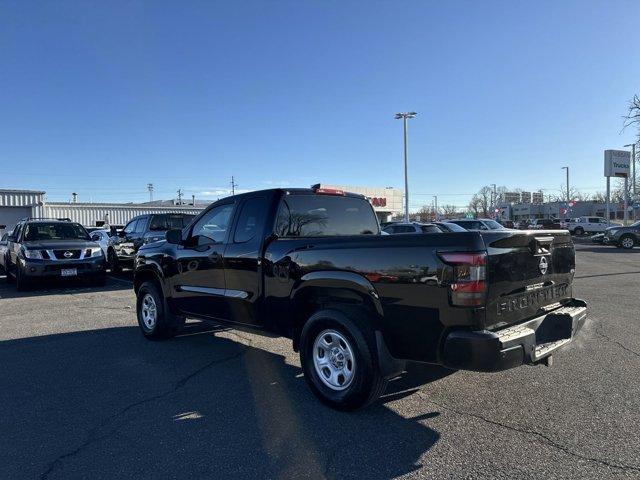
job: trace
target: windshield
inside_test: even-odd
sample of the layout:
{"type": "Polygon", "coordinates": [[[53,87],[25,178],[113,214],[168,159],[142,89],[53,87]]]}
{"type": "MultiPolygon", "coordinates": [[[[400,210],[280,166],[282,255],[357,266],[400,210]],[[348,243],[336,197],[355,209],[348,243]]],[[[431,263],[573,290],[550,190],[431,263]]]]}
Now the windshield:
{"type": "Polygon", "coordinates": [[[37,223],[29,223],[26,227],[24,237],[25,241],[60,240],[71,240],[75,239],[86,240],[90,239],[85,229],[80,224],[67,222],[39,222],[37,223]]]}
{"type": "Polygon", "coordinates": [[[492,220],[485,220],[484,223],[490,230],[501,230],[506,228],[497,222],[492,220]]]}

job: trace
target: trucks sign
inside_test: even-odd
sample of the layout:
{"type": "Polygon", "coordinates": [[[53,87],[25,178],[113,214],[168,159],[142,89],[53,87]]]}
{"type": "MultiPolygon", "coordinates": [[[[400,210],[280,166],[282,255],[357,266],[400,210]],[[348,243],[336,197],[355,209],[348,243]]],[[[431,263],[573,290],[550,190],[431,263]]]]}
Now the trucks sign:
{"type": "Polygon", "coordinates": [[[629,177],[630,173],[631,156],[629,151],[617,150],[605,150],[604,155],[604,177],[629,177]]]}

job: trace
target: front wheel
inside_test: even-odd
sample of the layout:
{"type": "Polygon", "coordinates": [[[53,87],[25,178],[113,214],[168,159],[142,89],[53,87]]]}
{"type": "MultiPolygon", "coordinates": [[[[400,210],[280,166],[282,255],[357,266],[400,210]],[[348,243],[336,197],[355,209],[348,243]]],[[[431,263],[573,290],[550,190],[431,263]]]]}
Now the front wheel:
{"type": "Polygon", "coordinates": [[[339,410],[355,410],[374,402],[384,391],[387,382],[381,375],[375,352],[375,343],[372,329],[368,326],[366,317],[350,318],[343,312],[331,309],[318,311],[311,316],[303,328],[300,345],[300,358],[306,381],[314,394],[326,405],[339,410]]]}
{"type": "Polygon", "coordinates": [[[23,274],[21,268],[17,266],[15,272],[15,279],[16,287],[17,291],[21,291],[22,292],[27,291],[31,288],[32,284],[30,280],[23,274]]]}
{"type": "Polygon", "coordinates": [[[583,228],[581,227],[576,227],[574,231],[574,235],[579,236],[583,235],[585,232],[583,228]]]}
{"type": "Polygon", "coordinates": [[[137,315],[139,326],[144,336],[150,339],[157,340],[170,338],[176,335],[184,324],[184,318],[172,314],[167,307],[166,303],[162,294],[154,283],[150,282],[146,282],[141,285],[137,295],[137,315]]]}
{"type": "Polygon", "coordinates": [[[634,238],[630,235],[626,235],[621,238],[620,243],[621,247],[625,249],[631,249],[635,246],[635,242],[634,238]]]}

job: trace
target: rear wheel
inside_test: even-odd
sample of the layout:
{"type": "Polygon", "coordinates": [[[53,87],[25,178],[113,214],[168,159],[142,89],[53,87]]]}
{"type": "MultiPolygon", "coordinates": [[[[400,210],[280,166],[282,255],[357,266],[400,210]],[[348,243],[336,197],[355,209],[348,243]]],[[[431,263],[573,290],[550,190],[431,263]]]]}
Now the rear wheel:
{"type": "Polygon", "coordinates": [[[574,230],[574,235],[579,235],[577,236],[584,235],[585,232],[583,228],[581,227],[576,227],[574,230]]]}
{"type": "Polygon", "coordinates": [[[113,249],[109,249],[108,252],[108,256],[107,260],[109,268],[112,274],[113,273],[117,273],[121,271],[121,267],[120,267],[117,255],[113,249]]]}
{"type": "Polygon", "coordinates": [[[144,282],[138,290],[137,299],[137,315],[140,328],[144,336],[150,339],[157,340],[171,338],[177,334],[184,324],[184,317],[174,315],[169,311],[165,300],[157,285],[152,282],[144,282]]]}
{"type": "Polygon", "coordinates": [[[630,235],[624,235],[620,240],[620,246],[623,248],[627,249],[631,249],[635,246],[635,242],[634,238],[630,235]]]}
{"type": "Polygon", "coordinates": [[[306,381],[314,394],[324,403],[333,408],[340,410],[354,410],[365,406],[375,401],[384,391],[387,382],[381,375],[377,361],[373,331],[367,324],[367,317],[350,318],[343,312],[331,309],[317,311],[306,323],[301,334],[300,357],[306,381]]]}

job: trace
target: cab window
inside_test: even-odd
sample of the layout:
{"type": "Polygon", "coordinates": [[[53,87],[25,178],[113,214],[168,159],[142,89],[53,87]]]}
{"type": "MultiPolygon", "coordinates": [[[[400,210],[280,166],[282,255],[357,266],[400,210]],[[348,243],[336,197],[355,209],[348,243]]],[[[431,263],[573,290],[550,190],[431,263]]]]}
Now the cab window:
{"type": "MultiPolygon", "coordinates": [[[[231,203],[215,207],[208,211],[197,221],[192,230],[191,238],[201,237],[215,243],[220,243],[224,242],[232,217],[234,206],[235,204],[231,203]]],[[[198,239],[199,244],[202,241],[198,239]]]]}
{"type": "Polygon", "coordinates": [[[140,234],[144,233],[147,221],[147,217],[143,217],[139,219],[138,220],[135,229],[135,233],[140,233],[140,234]]]}

